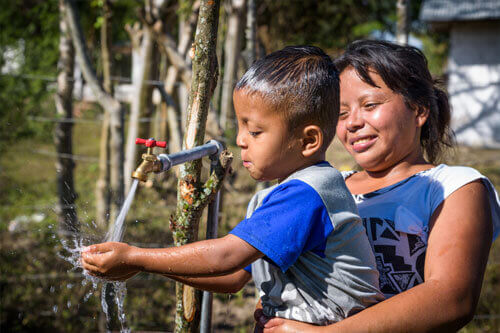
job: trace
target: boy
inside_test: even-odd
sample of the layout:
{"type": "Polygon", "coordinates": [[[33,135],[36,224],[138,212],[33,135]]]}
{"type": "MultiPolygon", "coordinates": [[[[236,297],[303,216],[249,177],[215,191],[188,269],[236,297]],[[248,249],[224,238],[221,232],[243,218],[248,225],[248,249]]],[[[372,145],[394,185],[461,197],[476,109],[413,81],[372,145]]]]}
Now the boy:
{"type": "Polygon", "coordinates": [[[381,300],[374,257],[353,200],[339,172],[324,161],[326,150],[333,138],[339,111],[339,83],[338,74],[330,58],[318,47],[287,47],[271,54],[253,64],[237,84],[233,96],[238,126],[237,144],[241,149],[243,164],[255,180],[278,180],[278,184],[255,195],[248,206],[247,217],[223,238],[192,243],[181,247],[164,249],[141,249],[121,243],[106,243],[89,247],[82,254],[84,268],[94,274],[113,279],[126,279],[140,271],[159,273],[201,289],[219,292],[236,292],[252,277],[260,293],[264,314],[323,325],[338,321],[381,300]]]}

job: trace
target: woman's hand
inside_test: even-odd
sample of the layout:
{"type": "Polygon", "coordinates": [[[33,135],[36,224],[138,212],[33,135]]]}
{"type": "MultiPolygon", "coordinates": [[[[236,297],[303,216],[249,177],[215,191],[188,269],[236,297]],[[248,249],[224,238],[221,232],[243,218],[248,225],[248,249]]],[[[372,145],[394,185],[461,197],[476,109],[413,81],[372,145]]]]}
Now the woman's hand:
{"type": "Polygon", "coordinates": [[[128,258],[133,248],[125,243],[111,242],[87,246],[82,252],[82,265],[84,269],[88,271],[91,275],[110,280],[125,280],[133,276],[139,272],[139,269],[133,265],[129,264],[128,258]]]}
{"type": "MultiPolygon", "coordinates": [[[[262,310],[263,309],[259,307],[260,303],[259,299],[259,303],[254,313],[254,317],[256,322],[254,333],[284,333],[299,332],[303,333],[312,332],[322,332],[326,327],[312,325],[302,322],[286,319],[276,317],[272,318],[267,317],[263,314],[262,310]]],[[[329,329],[333,329],[331,325],[329,329]]]]}
{"type": "Polygon", "coordinates": [[[298,332],[302,333],[313,332],[322,332],[325,327],[323,326],[317,326],[309,324],[302,322],[292,320],[280,318],[271,318],[265,325],[263,331],[265,333],[285,333],[298,332]]]}

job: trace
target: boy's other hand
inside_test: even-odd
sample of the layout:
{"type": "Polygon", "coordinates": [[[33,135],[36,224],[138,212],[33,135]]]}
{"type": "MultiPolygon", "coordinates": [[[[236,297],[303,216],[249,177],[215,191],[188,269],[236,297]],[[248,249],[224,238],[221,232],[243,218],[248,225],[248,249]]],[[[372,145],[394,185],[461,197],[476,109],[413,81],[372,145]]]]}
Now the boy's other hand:
{"type": "Polygon", "coordinates": [[[88,271],[91,275],[110,280],[125,280],[133,276],[139,272],[138,268],[130,264],[128,258],[133,248],[125,243],[111,242],[106,242],[108,243],[97,244],[89,246],[83,249],[81,254],[82,258],[82,265],[84,269],[88,271]]]}

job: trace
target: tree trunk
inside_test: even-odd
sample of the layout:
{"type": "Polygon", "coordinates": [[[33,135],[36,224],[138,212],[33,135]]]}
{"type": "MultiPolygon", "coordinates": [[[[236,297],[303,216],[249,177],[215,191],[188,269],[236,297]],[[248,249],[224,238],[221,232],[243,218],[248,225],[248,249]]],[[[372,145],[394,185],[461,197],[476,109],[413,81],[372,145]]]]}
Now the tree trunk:
{"type": "MultiPolygon", "coordinates": [[[[180,151],[183,136],[182,125],[182,120],[181,116],[184,105],[182,101],[182,93],[179,88],[177,108],[173,105],[167,106],[168,122],[172,145],[171,144],[172,151],[180,151]]],[[[177,49],[180,56],[185,60],[191,47],[194,32],[199,13],[199,1],[193,5],[192,14],[186,19],[188,20],[179,23],[179,43],[177,49]]],[[[172,96],[176,89],[176,84],[180,82],[178,79],[179,75],[179,70],[176,66],[172,64],[167,71],[167,76],[165,82],[165,89],[168,94],[172,96]]]]}
{"type": "Polygon", "coordinates": [[[160,22],[154,27],[155,37],[159,45],[162,52],[170,62],[164,82],[164,99],[166,106],[162,118],[167,120],[168,131],[170,135],[169,149],[172,153],[180,150],[183,135],[181,113],[182,105],[178,99],[176,104],[174,98],[176,90],[176,86],[179,82],[180,77],[183,82],[190,81],[186,84],[190,84],[191,76],[191,69],[189,65],[185,60],[191,45],[193,32],[196,26],[199,12],[199,1],[196,1],[193,5],[191,14],[186,21],[181,21],[180,24],[179,42],[176,48],[175,43],[165,30],[167,26],[167,22],[160,22]],[[166,97],[170,98],[170,102],[166,101],[166,97]]]}
{"type": "Polygon", "coordinates": [[[74,205],[77,195],[74,187],[73,172],[75,164],[71,157],[72,153],[72,101],[74,60],[75,54],[65,17],[66,8],[63,1],[59,1],[60,21],[60,36],[57,87],[57,92],[55,96],[56,107],[58,116],[65,120],[57,123],[55,127],[54,140],[58,157],[56,162],[57,182],[57,187],[59,199],[56,209],[60,231],[73,233],[78,232],[79,228],[76,210],[74,205]]]}
{"type": "Polygon", "coordinates": [[[410,21],[410,17],[409,13],[411,0],[397,0],[397,26],[396,39],[399,44],[408,44],[409,32],[410,21]]]}
{"type": "Polygon", "coordinates": [[[111,211],[110,170],[109,164],[110,156],[110,116],[108,112],[104,112],[102,118],[100,141],[99,170],[99,177],[96,184],[96,222],[100,229],[105,230],[108,224],[111,211]]]}
{"type": "MultiPolygon", "coordinates": [[[[110,117],[108,112],[103,112],[103,118],[101,130],[100,143],[99,172],[99,177],[96,186],[96,222],[98,226],[104,230],[107,225],[110,212],[111,195],[110,190],[110,176],[109,159],[110,153],[109,149],[110,127],[110,117]]],[[[112,10],[110,0],[105,0],[103,3],[102,13],[103,21],[101,28],[101,55],[103,71],[103,86],[105,91],[113,96],[113,88],[111,78],[112,58],[110,55],[110,50],[112,45],[111,38],[111,22],[112,10]]]]}
{"type": "Polygon", "coordinates": [[[111,221],[114,221],[120,209],[124,199],[123,164],[124,160],[123,145],[123,118],[124,110],[121,104],[101,87],[90,61],[88,52],[84,41],[84,37],[79,23],[78,14],[73,0],[63,0],[67,7],[66,15],[79,65],[82,71],[83,75],[93,92],[98,102],[105,111],[109,113],[110,117],[110,132],[111,136],[110,153],[110,166],[111,170],[110,174],[112,198],[111,217],[111,221]]]}
{"type": "MultiPolygon", "coordinates": [[[[187,124],[183,144],[183,149],[189,149],[204,143],[205,129],[210,99],[216,84],[217,74],[217,65],[215,52],[220,0],[203,0],[201,3],[196,34],[194,44],[193,75],[190,89],[187,124]]],[[[178,184],[178,201],[175,218],[171,220],[175,245],[179,246],[196,240],[200,216],[202,212],[201,207],[204,186],[200,182],[201,160],[184,163],[180,168],[180,178],[178,184]]],[[[177,304],[176,309],[175,332],[198,332],[200,313],[200,301],[201,293],[188,286],[177,283],[176,288],[177,304]]]]}
{"type": "MultiPolygon", "coordinates": [[[[218,33],[218,37],[216,49],[218,63],[220,68],[224,68],[224,44],[226,32],[226,16],[225,11],[221,11],[219,21],[218,33]]],[[[221,120],[220,115],[221,104],[222,94],[222,84],[223,80],[222,75],[223,70],[219,70],[217,86],[216,86],[212,100],[213,106],[217,113],[218,125],[222,128],[221,120]]]]}
{"type": "MultiPolygon", "coordinates": [[[[110,173],[109,163],[110,151],[110,116],[108,112],[104,111],[100,139],[99,176],[96,186],[96,223],[102,230],[106,230],[111,210],[110,173]]],[[[112,58],[110,54],[112,43],[111,19],[112,15],[111,0],[104,0],[102,3],[102,15],[103,21],[100,29],[101,43],[101,54],[103,81],[103,88],[108,94],[113,95],[113,87],[111,79],[112,58]]],[[[107,305],[108,313],[106,316],[101,310],[99,318],[99,331],[104,332],[118,326],[116,320],[117,312],[114,306],[113,293],[113,289],[111,284],[104,284],[102,294],[107,305]]]]}
{"type": "Polygon", "coordinates": [[[247,69],[251,66],[256,59],[256,46],[257,42],[256,31],[256,7],[255,0],[247,0],[247,7],[246,26],[245,33],[246,41],[245,54],[247,69]]]}
{"type": "Polygon", "coordinates": [[[151,98],[152,94],[152,86],[146,82],[152,78],[153,42],[152,34],[149,28],[145,26],[141,29],[137,23],[132,29],[128,26],[127,31],[129,32],[132,42],[132,53],[133,73],[132,82],[134,88],[129,118],[127,139],[125,161],[125,190],[127,193],[130,187],[132,178],[130,176],[138,165],[140,160],[140,153],[134,140],[143,134],[150,135],[145,131],[140,130],[141,125],[139,121],[141,117],[144,117],[152,112],[148,111],[152,106],[151,98]]]}
{"type": "Polygon", "coordinates": [[[238,61],[240,56],[241,42],[242,38],[245,8],[245,0],[231,0],[230,2],[227,27],[227,32],[225,44],[225,51],[224,72],[222,86],[221,111],[220,122],[221,120],[221,127],[225,130],[226,136],[231,138],[236,136],[235,130],[236,130],[232,99],[235,80],[238,67],[238,61]]]}

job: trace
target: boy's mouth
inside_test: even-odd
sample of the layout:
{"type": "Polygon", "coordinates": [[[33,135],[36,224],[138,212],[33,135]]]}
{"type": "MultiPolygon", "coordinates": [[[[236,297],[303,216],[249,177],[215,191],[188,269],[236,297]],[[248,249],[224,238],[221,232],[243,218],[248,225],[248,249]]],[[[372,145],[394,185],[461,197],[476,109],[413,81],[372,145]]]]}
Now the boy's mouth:
{"type": "Polygon", "coordinates": [[[247,168],[253,164],[249,161],[243,161],[243,165],[246,169],[247,168]]]}

